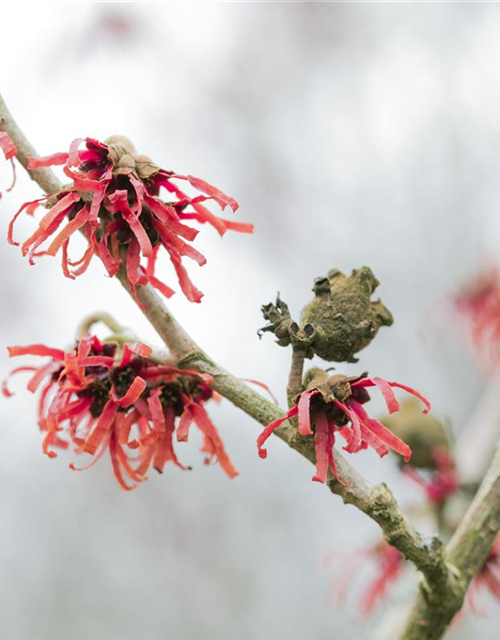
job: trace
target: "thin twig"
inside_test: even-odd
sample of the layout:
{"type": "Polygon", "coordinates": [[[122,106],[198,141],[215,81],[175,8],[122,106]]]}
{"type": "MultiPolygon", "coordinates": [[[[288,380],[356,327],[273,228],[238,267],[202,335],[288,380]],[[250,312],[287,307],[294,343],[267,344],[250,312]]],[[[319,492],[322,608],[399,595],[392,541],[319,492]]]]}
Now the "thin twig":
{"type": "Polygon", "coordinates": [[[302,385],[304,365],[306,354],[306,348],[301,346],[292,345],[292,352],[291,363],[287,387],[287,396],[289,408],[293,406],[295,398],[303,389],[302,385]]]}

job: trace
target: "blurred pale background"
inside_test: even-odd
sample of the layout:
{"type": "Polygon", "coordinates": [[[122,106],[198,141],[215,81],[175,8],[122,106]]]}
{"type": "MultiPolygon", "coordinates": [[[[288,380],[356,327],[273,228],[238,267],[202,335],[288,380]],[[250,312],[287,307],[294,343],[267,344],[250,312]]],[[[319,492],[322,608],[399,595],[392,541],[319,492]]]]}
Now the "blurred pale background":
{"type": "MultiPolygon", "coordinates": [[[[445,297],[496,252],[499,241],[500,169],[500,8],[492,4],[191,3],[179,4],[4,3],[2,7],[0,89],[22,127],[42,155],[65,150],[74,137],[126,134],[162,167],[203,177],[240,200],[238,218],[256,224],[254,237],[228,233],[222,242],[212,229],[204,229],[198,246],[210,260],[203,269],[189,265],[193,280],[206,293],[202,305],[192,305],[176,294],[169,306],[208,352],[237,375],[266,381],[283,402],[289,354],[255,332],[262,323],[259,307],[280,292],[296,314],[309,299],[312,280],[334,266],[347,271],[367,263],[382,282],[379,293],[397,320],[344,372],[368,371],[416,386],[429,396],[438,415],[450,417],[458,433],[481,393],[481,380],[453,332],[441,320],[445,297]]],[[[225,402],[211,410],[241,475],[231,483],[217,467],[203,468],[196,438],[179,453],[196,468],[189,474],[170,468],[129,495],[119,489],[106,459],[85,474],[68,470],[69,455],[50,460],[41,454],[35,416],[36,402],[17,378],[14,399],[0,401],[0,625],[1,639],[152,640],[162,639],[309,640],[328,638],[358,640],[374,633],[384,611],[368,622],[357,614],[356,590],[341,609],[330,603],[327,590],[343,576],[321,561],[325,553],[371,543],[379,536],[376,527],[310,479],[313,468],[279,442],[271,442],[268,461],[259,460],[254,443],[260,427],[225,402]]],[[[0,249],[1,377],[13,366],[5,356],[5,345],[41,342],[61,347],[71,343],[75,326],[87,312],[107,308],[147,340],[158,339],[126,295],[96,261],[85,278],[73,283],[63,278],[58,262],[45,257],[33,268],[5,240],[0,249]]],[[[373,481],[389,481],[403,504],[421,496],[399,478],[394,463],[368,452],[357,456],[354,464],[373,481]]],[[[466,618],[453,634],[457,638],[498,638],[499,605],[490,604],[490,618],[466,618]]],[[[17,190],[0,201],[2,236],[19,202],[39,196],[38,188],[20,170],[17,190]]],[[[405,603],[410,587],[394,590],[388,607],[405,603]]],[[[9,166],[0,162],[1,184],[8,184],[9,166]]],[[[30,220],[18,225],[18,238],[31,230],[30,220]]]]}

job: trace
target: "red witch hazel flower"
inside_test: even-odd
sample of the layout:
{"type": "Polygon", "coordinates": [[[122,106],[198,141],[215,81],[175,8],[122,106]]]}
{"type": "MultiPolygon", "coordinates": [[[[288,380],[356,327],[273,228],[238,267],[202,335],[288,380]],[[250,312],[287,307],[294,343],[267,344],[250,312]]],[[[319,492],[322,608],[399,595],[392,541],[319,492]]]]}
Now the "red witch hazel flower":
{"type": "MultiPolygon", "coordinates": [[[[10,160],[12,168],[13,176],[12,182],[10,186],[6,191],[10,191],[14,187],[16,180],[16,173],[15,166],[13,158],[17,155],[17,149],[10,137],[7,133],[0,131],[0,148],[2,151],[6,160],[10,160]]],[[[0,193],[0,199],[2,196],[1,191],[0,193]]]]}
{"type": "MultiPolygon", "coordinates": [[[[376,568],[374,578],[368,582],[359,604],[360,613],[365,616],[371,614],[387,597],[389,588],[402,576],[405,562],[403,556],[399,551],[384,540],[368,548],[362,548],[348,554],[348,566],[342,571],[342,581],[331,588],[330,592],[332,599],[336,604],[344,602],[351,583],[362,567],[368,564],[374,564],[376,568]]],[[[330,554],[328,561],[336,560],[336,554],[330,554]]]]}
{"type": "MultiPolygon", "coordinates": [[[[42,451],[50,457],[57,457],[53,448],[67,449],[71,444],[77,454],[88,453],[94,458],[84,467],[69,466],[73,469],[80,470],[90,467],[108,450],[115,476],[122,488],[129,490],[145,480],[150,467],[161,473],[169,460],[182,469],[187,469],[179,461],[173,447],[174,433],[178,442],[187,442],[191,424],[195,423],[204,436],[202,451],[207,455],[205,462],[218,461],[227,476],[232,478],[238,475],[226,452],[222,441],[203,404],[215,396],[210,386],[211,378],[207,375],[157,364],[150,359],[151,349],[142,343],[125,344],[119,347],[115,342],[101,343],[96,337],[86,336],[78,342],[75,349],[68,352],[39,345],[9,347],[10,356],[29,355],[47,357],[48,361],[40,366],[21,366],[11,373],[33,372],[26,388],[34,393],[41,387],[39,406],[39,427],[45,434],[42,451]]],[[[3,393],[7,396],[12,395],[4,382],[3,393]]]]}
{"type": "Polygon", "coordinates": [[[31,216],[44,201],[48,211],[41,220],[38,228],[22,245],[23,255],[27,255],[32,265],[35,257],[43,255],[55,256],[61,249],[63,273],[70,279],[84,273],[95,254],[101,259],[109,275],[114,277],[123,263],[133,292],[137,285],[150,284],[168,298],[174,291],[155,276],[155,265],[160,246],[165,248],[175,269],[180,286],[187,299],[193,302],[200,302],[203,294],[192,283],[181,261],[184,256],[203,266],[206,258],[189,244],[199,231],[187,225],[186,221],[211,224],[222,236],[228,229],[245,233],[252,233],[252,225],[222,219],[213,214],[204,204],[208,201],[215,201],[223,210],[227,205],[235,212],[239,206],[235,200],[201,179],[160,169],[146,156],[137,155],[131,142],[123,136],[113,136],[104,143],[88,138],[74,140],[68,153],[59,153],[43,158],[30,158],[29,169],[64,164],[64,172],[73,182],[52,196],[25,203],[16,214],[9,227],[8,239],[11,244],[19,245],[13,239],[13,227],[16,219],[25,210],[31,216]],[[67,256],[70,237],[78,230],[82,230],[88,241],[88,248],[80,259],[73,261],[67,256]],[[177,185],[177,181],[187,182],[201,194],[190,197],[177,185]],[[171,201],[164,201],[159,196],[161,188],[173,196],[171,201]],[[52,242],[44,249],[40,248],[50,237],[52,242]],[[66,218],[68,223],[59,230],[66,218]]]}
{"type": "Polygon", "coordinates": [[[438,504],[442,504],[461,487],[455,468],[455,462],[448,448],[446,447],[436,447],[432,452],[432,456],[435,461],[435,468],[424,477],[413,466],[408,466],[403,469],[404,473],[423,488],[429,500],[433,503],[438,504]]]}
{"type": "Polygon", "coordinates": [[[497,269],[493,268],[483,274],[473,283],[456,295],[453,302],[458,313],[465,323],[480,363],[489,367],[497,363],[500,356],[500,278],[497,269]]]}
{"type": "Polygon", "coordinates": [[[389,429],[368,415],[363,406],[371,399],[366,388],[378,387],[384,398],[390,414],[399,410],[399,405],[392,388],[400,388],[418,397],[424,404],[424,413],[430,410],[430,403],[416,390],[396,382],[390,382],[378,377],[368,378],[366,374],[356,377],[349,377],[339,374],[332,376],[320,369],[310,369],[304,380],[305,389],[298,397],[296,403],[285,416],[274,421],[265,428],[257,440],[259,454],[261,458],[267,458],[267,450],[262,447],[272,433],[287,419],[298,416],[298,430],[302,436],[314,436],[316,455],[316,473],[311,480],[325,484],[329,468],[337,480],[342,482],[337,473],[333,454],[336,434],[340,434],[348,443],[342,448],[349,453],[356,453],[371,446],[382,458],[392,449],[403,456],[406,462],[410,459],[411,449],[389,429]]]}

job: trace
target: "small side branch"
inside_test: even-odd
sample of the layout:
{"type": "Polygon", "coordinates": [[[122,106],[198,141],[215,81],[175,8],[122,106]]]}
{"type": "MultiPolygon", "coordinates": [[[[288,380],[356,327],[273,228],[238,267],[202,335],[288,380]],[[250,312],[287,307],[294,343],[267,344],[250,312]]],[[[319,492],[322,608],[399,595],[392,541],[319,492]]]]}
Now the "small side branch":
{"type": "Polygon", "coordinates": [[[302,383],[304,367],[304,363],[306,355],[306,349],[300,346],[295,346],[294,344],[293,348],[289,375],[287,387],[287,396],[289,409],[293,406],[294,400],[298,394],[302,392],[303,388],[302,383]]]}
{"type": "Polygon", "coordinates": [[[500,443],[486,475],[473,501],[448,546],[448,561],[455,570],[454,580],[444,599],[429,597],[429,591],[424,584],[413,607],[401,636],[401,640],[437,640],[443,636],[455,615],[461,608],[468,588],[472,580],[482,568],[500,531],[500,443]]]}

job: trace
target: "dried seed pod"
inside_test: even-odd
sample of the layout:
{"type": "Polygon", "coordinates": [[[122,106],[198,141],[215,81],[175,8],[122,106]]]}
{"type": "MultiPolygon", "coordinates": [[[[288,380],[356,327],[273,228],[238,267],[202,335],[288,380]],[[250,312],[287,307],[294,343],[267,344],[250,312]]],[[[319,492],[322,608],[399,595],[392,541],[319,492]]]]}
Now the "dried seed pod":
{"type": "Polygon", "coordinates": [[[290,314],[288,305],[280,298],[279,292],[275,304],[271,303],[262,306],[261,309],[264,318],[269,324],[258,330],[259,338],[263,333],[268,332],[274,333],[277,338],[277,343],[281,346],[289,346],[291,342],[290,330],[292,325],[295,324],[290,314]]]}
{"type": "Polygon", "coordinates": [[[378,300],[372,302],[371,297],[379,283],[368,266],[352,272],[351,276],[346,276],[338,270],[333,270],[328,273],[328,277],[316,279],[313,289],[316,297],[302,310],[301,327],[310,324],[315,332],[312,347],[315,354],[327,361],[344,362],[356,362],[354,355],[367,346],[375,336],[381,326],[390,326],[393,322],[393,317],[389,310],[378,300]]]}

